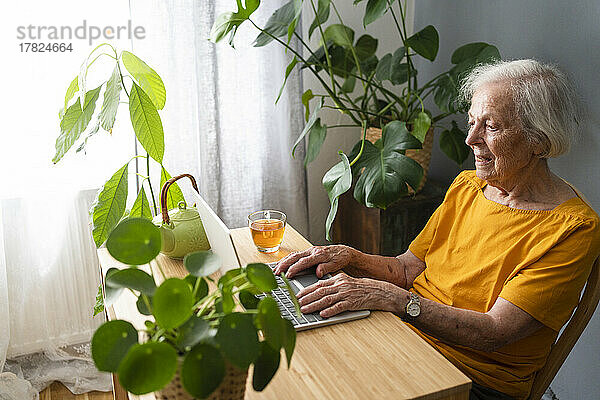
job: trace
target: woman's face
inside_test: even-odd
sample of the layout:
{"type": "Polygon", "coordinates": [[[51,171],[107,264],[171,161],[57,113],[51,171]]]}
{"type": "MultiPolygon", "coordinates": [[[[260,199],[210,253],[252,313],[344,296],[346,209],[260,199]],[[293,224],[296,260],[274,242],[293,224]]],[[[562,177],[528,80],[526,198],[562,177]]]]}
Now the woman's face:
{"type": "Polygon", "coordinates": [[[516,177],[521,170],[538,159],[534,156],[534,150],[525,137],[520,122],[517,117],[511,94],[510,89],[501,83],[491,83],[481,87],[473,94],[469,113],[469,130],[465,143],[474,151],[476,172],[479,178],[485,180],[489,183],[506,181],[516,177]]]}

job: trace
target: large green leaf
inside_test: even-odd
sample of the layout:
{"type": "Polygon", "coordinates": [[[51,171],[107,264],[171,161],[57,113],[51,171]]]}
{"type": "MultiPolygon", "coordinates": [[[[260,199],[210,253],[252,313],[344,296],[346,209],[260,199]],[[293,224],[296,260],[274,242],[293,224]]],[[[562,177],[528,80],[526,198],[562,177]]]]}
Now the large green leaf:
{"type": "Polygon", "coordinates": [[[141,218],[127,218],[120,222],[112,231],[107,239],[106,246],[110,254],[117,260],[125,264],[134,265],[143,265],[148,263],[155,258],[159,254],[161,247],[161,236],[160,229],[147,219],[141,218]]]}
{"type": "MultiPolygon", "coordinates": [[[[381,81],[388,80],[395,85],[399,85],[408,81],[409,77],[409,67],[407,63],[401,61],[404,59],[406,51],[404,47],[401,47],[392,54],[390,53],[384,56],[378,63],[376,69],[376,78],[381,81]]],[[[410,68],[410,77],[414,76],[418,73],[414,68],[410,68]]]]}
{"type": "Polygon", "coordinates": [[[229,44],[233,46],[233,41],[238,27],[249,18],[252,13],[257,9],[260,3],[260,0],[246,0],[245,3],[246,8],[241,5],[241,1],[238,1],[238,12],[227,12],[222,14],[217,17],[212,27],[210,34],[210,40],[216,43],[220,41],[230,33],[229,44]]]}
{"type": "Polygon", "coordinates": [[[276,301],[268,296],[259,301],[258,307],[258,312],[255,318],[255,322],[257,326],[262,332],[264,337],[267,342],[273,349],[278,351],[283,346],[285,334],[285,327],[276,301]]]}
{"type": "Polygon", "coordinates": [[[307,167],[309,163],[315,160],[318,155],[323,144],[325,140],[327,131],[327,125],[321,125],[321,120],[319,117],[311,128],[308,135],[308,139],[305,159],[304,162],[304,166],[307,167]]]}
{"type": "Polygon", "coordinates": [[[257,359],[254,363],[253,378],[253,389],[257,391],[262,391],[272,379],[279,367],[280,361],[280,355],[279,350],[275,350],[265,342],[260,342],[260,353],[257,359]]]}
{"type": "Polygon", "coordinates": [[[172,380],[177,368],[177,352],[171,345],[164,343],[149,342],[141,345],[136,343],[129,351],[121,363],[117,372],[119,380],[122,386],[131,393],[139,395],[152,392],[160,389],[172,380]]]}
{"type": "Polygon", "coordinates": [[[363,61],[368,59],[374,55],[377,49],[378,44],[378,40],[367,34],[365,34],[358,39],[355,45],[355,50],[359,61],[363,61]]]}
{"type": "Polygon", "coordinates": [[[309,28],[308,35],[309,33],[309,40],[314,30],[320,25],[318,24],[324,25],[328,19],[330,14],[330,0],[318,0],[317,11],[315,18],[311,24],[309,28]]]}
{"type": "Polygon", "coordinates": [[[191,275],[198,277],[203,277],[211,275],[219,269],[221,265],[221,262],[219,257],[211,251],[197,251],[187,254],[184,258],[183,262],[185,267],[191,275]]]}
{"type": "Polygon", "coordinates": [[[96,366],[100,371],[115,372],[117,371],[121,362],[131,347],[138,343],[138,334],[135,328],[131,323],[121,320],[113,320],[105,323],[98,328],[94,334],[91,343],[91,351],[92,357],[96,366]]]}
{"type": "Polygon", "coordinates": [[[305,126],[303,130],[294,144],[292,150],[292,157],[296,156],[295,155],[295,151],[297,147],[302,141],[306,135],[313,127],[317,123],[318,115],[324,103],[322,97],[317,107],[313,111],[305,126]]]}
{"type": "Polygon", "coordinates": [[[109,179],[99,191],[96,199],[92,207],[92,231],[95,244],[98,248],[105,242],[109,234],[122,217],[126,207],[128,188],[128,164],[125,164],[109,179]]]}
{"type": "Polygon", "coordinates": [[[232,364],[242,369],[246,369],[249,365],[255,361],[260,352],[260,347],[256,329],[253,323],[253,319],[251,315],[239,313],[233,313],[224,316],[220,324],[215,338],[220,347],[221,351],[232,364]]]}
{"type": "Polygon", "coordinates": [[[265,264],[261,263],[251,263],[246,266],[246,271],[248,280],[258,288],[264,292],[269,292],[277,288],[277,283],[274,275],[270,267],[265,264]]]}
{"type": "Polygon", "coordinates": [[[436,29],[431,25],[425,26],[425,28],[406,39],[406,44],[414,50],[418,54],[431,61],[435,60],[439,47],[439,35],[436,29]]]}
{"type": "MultiPolygon", "coordinates": [[[[174,182],[169,188],[167,195],[167,209],[169,210],[177,208],[180,201],[185,201],[182,191],[177,183],[178,182],[174,182]]],[[[171,175],[167,172],[163,165],[161,168],[161,172],[160,187],[162,188],[167,180],[171,179],[171,175]]]]}
{"type": "Polygon", "coordinates": [[[292,356],[295,348],[296,338],[296,331],[292,323],[289,320],[285,319],[283,321],[285,332],[283,347],[285,351],[287,362],[288,369],[290,368],[292,356]]]}
{"type": "Polygon", "coordinates": [[[122,88],[120,75],[118,67],[115,67],[111,76],[107,83],[104,95],[103,103],[98,118],[103,129],[109,132],[112,132],[119,104],[121,87],[122,88]]]}
{"type": "MultiPolygon", "coordinates": [[[[385,209],[388,205],[399,199],[403,194],[407,193],[407,183],[414,189],[418,187],[423,176],[422,167],[415,161],[405,156],[405,149],[421,149],[421,142],[409,133],[404,122],[392,121],[384,127],[381,138],[374,145],[366,140],[362,156],[354,166],[353,171],[360,176],[355,185],[354,196],[356,200],[368,207],[377,207],[385,209]]],[[[360,145],[360,141],[354,148],[353,153],[357,152],[360,145]]]]}
{"type": "Polygon", "coordinates": [[[166,280],[157,288],[153,298],[153,308],[156,321],[161,328],[168,329],[176,328],[185,323],[192,314],[192,308],[194,304],[194,300],[191,288],[183,279],[171,278],[166,280]]]}
{"type": "Polygon", "coordinates": [[[62,119],[65,113],[68,108],[70,100],[72,99],[75,94],[79,91],[78,82],[78,77],[75,77],[71,82],[67,90],[65,95],[64,106],[61,110],[59,114],[59,118],[62,119]]]}
{"type": "Polygon", "coordinates": [[[458,127],[455,121],[452,121],[452,128],[443,131],[440,136],[440,149],[451,159],[460,165],[467,159],[470,153],[470,148],[466,145],[465,140],[467,135],[461,130],[458,127]]]}
{"type": "Polygon", "coordinates": [[[137,138],[143,147],[153,159],[162,164],[164,153],[164,135],[162,123],[160,117],[154,104],[142,88],[133,81],[130,93],[129,104],[130,116],[133,128],[137,138]]]}
{"type": "Polygon", "coordinates": [[[129,215],[131,217],[137,217],[141,218],[152,219],[152,212],[150,208],[149,202],[146,196],[145,192],[144,187],[142,187],[132,207],[131,211],[129,215]]]}
{"type": "Polygon", "coordinates": [[[436,88],[434,94],[434,100],[435,104],[439,107],[441,111],[446,112],[450,112],[454,111],[455,103],[456,98],[458,94],[458,88],[457,83],[449,74],[445,74],[436,81],[436,88]]]}
{"type": "Polygon", "coordinates": [[[288,28],[299,16],[302,10],[302,0],[291,0],[273,13],[268,20],[263,30],[256,38],[254,44],[255,47],[262,47],[269,43],[274,39],[271,37],[280,37],[288,34],[288,28]]]}
{"type": "Polygon", "coordinates": [[[61,133],[55,142],[56,154],[52,160],[56,165],[79,138],[82,132],[84,132],[92,118],[102,85],[86,93],[83,108],[81,105],[81,97],[67,109],[60,123],[61,133]]]}
{"type": "Polygon", "coordinates": [[[481,61],[485,61],[490,56],[495,59],[500,59],[500,55],[498,49],[494,46],[484,42],[475,42],[473,43],[469,43],[458,48],[454,51],[451,57],[451,62],[454,64],[459,64],[466,61],[477,60],[481,61]]]}
{"type": "Polygon", "coordinates": [[[386,12],[388,0],[369,0],[366,7],[363,22],[364,27],[375,21],[381,17],[386,12]]]}
{"type": "Polygon", "coordinates": [[[427,133],[431,125],[431,120],[428,114],[424,112],[419,112],[416,117],[413,121],[413,128],[411,133],[415,137],[422,143],[424,142],[427,133]]]}
{"type": "Polygon", "coordinates": [[[107,276],[105,283],[105,285],[115,288],[127,288],[135,290],[147,295],[152,296],[156,290],[156,285],[153,278],[147,273],[139,269],[133,268],[125,268],[127,269],[120,270],[107,276]]]}
{"type": "Polygon", "coordinates": [[[186,352],[186,348],[194,346],[210,335],[210,328],[209,323],[202,318],[192,315],[184,324],[180,326],[178,335],[176,341],[177,346],[182,350],[186,352]]]}
{"type": "Polygon", "coordinates": [[[123,51],[121,56],[123,63],[129,72],[138,83],[151,100],[157,110],[163,109],[166,101],[166,91],[162,79],[155,71],[139,58],[133,54],[127,51],[123,51]]]}
{"type": "Polygon", "coordinates": [[[223,358],[218,350],[209,344],[201,344],[194,347],[186,356],[183,363],[181,372],[183,385],[187,392],[196,398],[206,398],[220,385],[225,375],[225,364],[223,358]]]}
{"type": "Polygon", "coordinates": [[[354,42],[354,31],[347,26],[340,24],[333,24],[328,26],[324,32],[321,44],[331,41],[336,45],[348,48],[352,46],[354,42]]]}
{"type": "Polygon", "coordinates": [[[280,98],[287,81],[288,78],[293,69],[296,65],[298,63],[298,59],[295,55],[294,57],[291,62],[290,62],[286,68],[285,77],[284,76],[284,81],[279,91],[277,98],[275,102],[277,104],[280,98]]]}
{"type": "Polygon", "coordinates": [[[330,233],[331,226],[337,213],[338,203],[338,197],[349,190],[352,182],[352,174],[348,158],[344,153],[340,152],[341,161],[332,167],[324,176],[322,181],[323,185],[327,192],[330,202],[330,209],[326,221],[326,236],[327,240],[331,240],[330,233]]]}

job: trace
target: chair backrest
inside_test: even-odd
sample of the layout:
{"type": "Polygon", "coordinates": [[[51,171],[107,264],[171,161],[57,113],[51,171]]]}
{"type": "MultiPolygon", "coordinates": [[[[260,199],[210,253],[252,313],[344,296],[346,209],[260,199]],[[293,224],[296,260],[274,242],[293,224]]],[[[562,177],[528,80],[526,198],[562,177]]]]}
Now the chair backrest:
{"type": "Polygon", "coordinates": [[[575,312],[558,339],[552,347],[544,367],[536,373],[529,400],[539,400],[552,381],[591,318],[600,299],[600,257],[595,260],[587,282],[585,289],[575,312]]]}

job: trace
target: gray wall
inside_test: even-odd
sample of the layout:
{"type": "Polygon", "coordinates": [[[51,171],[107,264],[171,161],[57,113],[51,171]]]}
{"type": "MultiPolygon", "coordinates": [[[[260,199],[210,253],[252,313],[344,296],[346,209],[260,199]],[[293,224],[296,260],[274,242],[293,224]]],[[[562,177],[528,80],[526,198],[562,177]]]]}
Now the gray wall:
{"type": "MultiPolygon", "coordinates": [[[[600,48],[600,0],[585,0],[574,2],[554,0],[509,0],[499,1],[465,0],[457,1],[419,0],[415,9],[414,30],[419,30],[432,23],[440,32],[440,49],[436,63],[421,62],[419,74],[423,78],[432,77],[450,66],[450,55],[455,48],[462,44],[474,41],[484,41],[497,45],[504,59],[532,58],[556,64],[571,77],[587,109],[588,117],[582,131],[580,140],[574,145],[570,154],[549,162],[553,171],[572,183],[585,193],[594,208],[600,210],[599,156],[600,150],[600,48]]],[[[598,310],[551,386],[560,399],[597,399],[600,392],[600,312],[598,310]]],[[[460,171],[434,146],[430,176],[448,182],[460,171]]],[[[465,161],[465,168],[473,169],[473,160],[465,161]]],[[[464,126],[465,119],[457,120],[464,126]]]]}

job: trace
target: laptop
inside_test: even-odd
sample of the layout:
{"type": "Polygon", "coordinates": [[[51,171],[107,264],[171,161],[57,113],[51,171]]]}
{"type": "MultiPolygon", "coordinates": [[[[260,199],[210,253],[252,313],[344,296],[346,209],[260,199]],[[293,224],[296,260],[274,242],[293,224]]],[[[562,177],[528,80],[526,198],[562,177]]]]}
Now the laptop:
{"type": "MultiPolygon", "coordinates": [[[[229,270],[239,268],[240,266],[239,258],[235,250],[229,229],[198,193],[193,193],[194,199],[212,250],[222,261],[221,271],[222,275],[229,270]]],[[[275,276],[279,287],[268,294],[258,294],[258,299],[269,295],[275,299],[280,309],[282,316],[291,321],[296,330],[300,331],[364,318],[370,315],[370,311],[366,310],[344,312],[329,318],[323,318],[318,313],[303,314],[297,315],[289,293],[285,287],[281,287],[284,283],[280,276],[275,276]]],[[[290,280],[290,285],[295,294],[305,287],[309,286],[319,281],[314,268],[302,272],[290,280]]],[[[273,270],[277,263],[270,263],[269,265],[273,270]]],[[[320,279],[327,279],[332,277],[328,274],[320,279]]]]}

